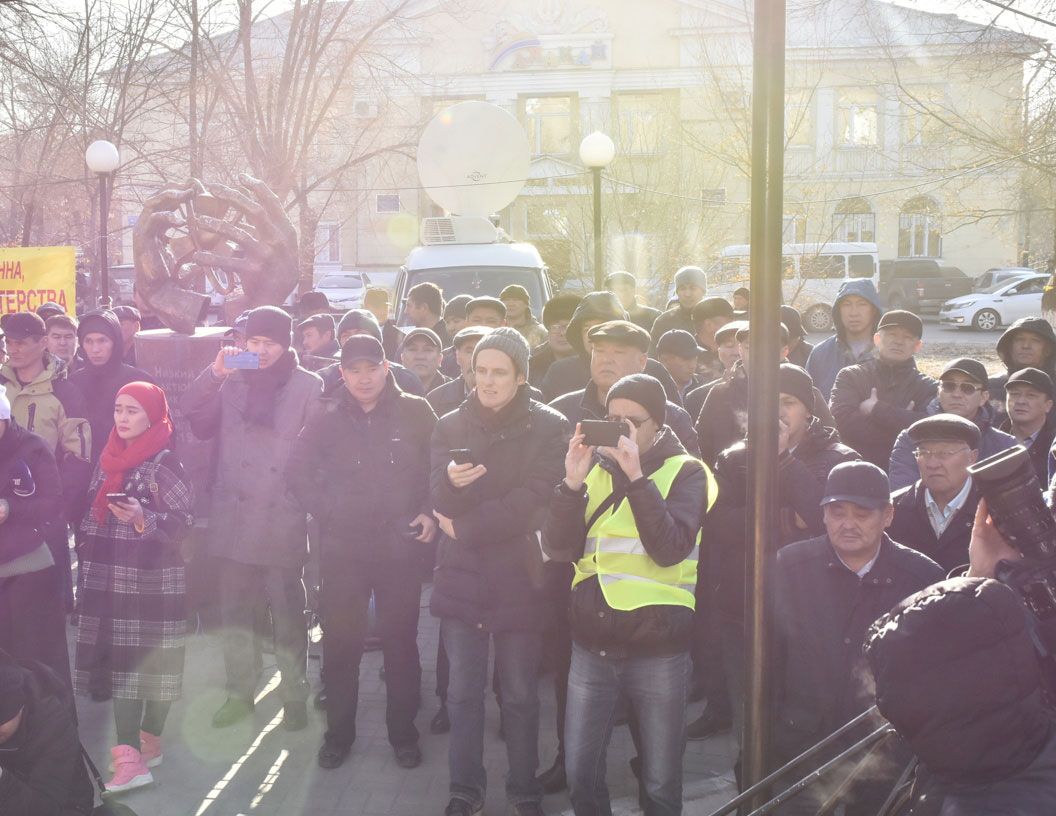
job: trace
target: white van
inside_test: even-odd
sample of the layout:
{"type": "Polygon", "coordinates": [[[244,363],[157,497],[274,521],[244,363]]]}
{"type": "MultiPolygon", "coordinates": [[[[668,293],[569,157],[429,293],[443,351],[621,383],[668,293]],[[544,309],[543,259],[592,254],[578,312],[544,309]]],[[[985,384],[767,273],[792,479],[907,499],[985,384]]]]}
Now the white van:
{"type": "MultiPolygon", "coordinates": [[[[782,291],[784,303],[795,306],[803,315],[804,329],[813,332],[826,332],[832,329],[831,305],[841,285],[849,279],[869,278],[877,285],[878,265],[878,252],[876,243],[860,242],[828,242],[819,243],[785,244],[782,249],[783,260],[782,291]]],[[[750,245],[732,245],[722,249],[719,259],[708,272],[708,296],[730,297],[735,289],[749,285],[750,273],[750,245]]]]}

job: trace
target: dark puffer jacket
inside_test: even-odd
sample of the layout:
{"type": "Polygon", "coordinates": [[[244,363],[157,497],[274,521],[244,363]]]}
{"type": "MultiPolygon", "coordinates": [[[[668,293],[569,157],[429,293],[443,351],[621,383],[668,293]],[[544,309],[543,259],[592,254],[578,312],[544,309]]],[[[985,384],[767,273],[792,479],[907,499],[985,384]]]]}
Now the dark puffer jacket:
{"type": "Polygon", "coordinates": [[[879,359],[872,359],[866,362],[844,368],[838,373],[832,392],[830,407],[843,442],[858,451],[864,459],[886,470],[898,434],[914,422],[927,416],[927,405],[935,398],[938,382],[918,371],[914,359],[892,364],[879,359]],[[868,416],[858,410],[861,403],[869,398],[874,387],[879,401],[868,416]]]}
{"type": "MultiPolygon", "coordinates": [[[[94,808],[94,789],[89,779],[81,754],[76,715],[72,694],[56,674],[39,662],[18,662],[24,673],[24,685],[28,700],[24,707],[24,719],[13,738],[1,746],[0,755],[0,813],[12,816],[88,816],[94,808]]],[[[0,660],[11,660],[0,652],[0,660]]]]}
{"type": "Polygon", "coordinates": [[[527,386],[522,386],[513,401],[497,414],[484,409],[474,395],[453,412],[439,419],[431,440],[431,497],[434,510],[452,519],[456,539],[440,535],[431,606],[433,616],[453,619],[494,631],[528,630],[541,631],[547,622],[543,563],[538,536],[554,486],[562,479],[564,458],[571,431],[565,418],[551,408],[531,399],[527,386]],[[466,488],[456,489],[447,477],[451,449],[470,449],[473,463],[485,465],[487,473],[466,488]]]}
{"type": "Polygon", "coordinates": [[[85,359],[83,367],[69,375],[69,382],[78,389],[84,398],[86,416],[91,429],[92,452],[91,461],[94,466],[105,447],[114,424],[114,402],[118,391],[126,384],[138,381],[155,383],[154,379],[144,371],[124,363],[122,358],[123,340],[120,324],[115,314],[107,309],[83,315],[78,326],[78,343],[83,346],[85,336],[90,333],[101,333],[113,341],[113,351],[109,360],[104,365],[94,365],[85,359]]]}
{"type": "Polygon", "coordinates": [[[345,387],[322,401],[301,432],[291,450],[286,472],[291,494],[319,522],[324,548],[340,551],[340,558],[370,562],[413,559],[424,550],[421,542],[409,540],[402,534],[418,514],[429,514],[429,442],[437,419],[425,399],[401,392],[390,374],[382,395],[374,409],[366,414],[345,387]]]}
{"type": "MultiPolygon", "coordinates": [[[[719,497],[711,513],[708,581],[712,584],[716,606],[725,614],[740,620],[744,613],[746,557],[748,544],[748,492],[746,443],[741,441],[723,451],[716,460],[715,473],[719,486],[719,497]]],[[[791,451],[787,451],[778,458],[779,535],[776,543],[778,547],[824,532],[820,503],[829,472],[839,463],[860,459],[856,451],[840,443],[837,431],[823,425],[816,417],[811,422],[804,440],[791,451]]]]}
{"type": "MultiPolygon", "coordinates": [[[[687,607],[671,605],[648,605],[632,611],[615,610],[607,602],[596,577],[577,584],[571,591],[570,614],[573,638],[581,646],[611,659],[676,654],[689,649],[693,628],[694,611],[687,607]]],[[[621,469],[609,460],[599,456],[595,465],[611,474],[618,503],[629,501],[644,548],[652,560],[661,566],[672,566],[686,559],[692,550],[706,510],[711,475],[698,459],[683,464],[665,501],[654,484],[646,477],[631,483],[621,469]]],[[[562,482],[555,488],[542,533],[542,548],[555,562],[574,563],[583,557],[587,532],[585,513],[589,498],[586,489],[571,492],[562,482]]],[[[672,457],[687,454],[669,427],[665,427],[652,448],[641,459],[643,476],[648,477],[672,457]]]]}
{"type": "Polygon", "coordinates": [[[54,455],[49,445],[39,436],[24,429],[11,420],[0,441],[0,498],[10,502],[10,516],[0,527],[0,567],[34,551],[41,546],[52,525],[62,519],[62,487],[54,455]]]}
{"type": "Polygon", "coordinates": [[[895,543],[884,534],[875,564],[863,578],[844,566],[826,535],[784,546],[778,553],[774,575],[776,637],[774,682],[776,697],[774,736],[775,759],[785,763],[871,706],[869,686],[862,680],[862,648],[871,623],[906,597],[945,577],[940,567],[925,556],[895,543]]]}
{"type": "Polygon", "coordinates": [[[1040,667],[1026,624],[1027,611],[1014,591],[998,581],[979,578],[955,578],[937,584],[909,597],[871,626],[865,653],[875,680],[877,705],[953,800],[943,814],[1056,814],[1056,765],[1052,755],[1053,717],[1043,700],[1040,667]]]}

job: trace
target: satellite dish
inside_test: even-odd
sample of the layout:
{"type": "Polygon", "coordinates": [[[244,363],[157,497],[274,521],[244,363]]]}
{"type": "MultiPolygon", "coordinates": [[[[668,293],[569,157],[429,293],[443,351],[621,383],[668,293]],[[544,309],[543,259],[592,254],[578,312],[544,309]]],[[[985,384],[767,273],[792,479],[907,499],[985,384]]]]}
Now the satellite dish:
{"type": "Polygon", "coordinates": [[[425,127],[418,145],[417,163],[420,180],[430,198],[448,213],[466,216],[488,216],[504,208],[516,198],[526,181],[529,169],[529,146],[526,134],[515,117],[498,106],[480,101],[465,101],[442,110],[425,127]]]}

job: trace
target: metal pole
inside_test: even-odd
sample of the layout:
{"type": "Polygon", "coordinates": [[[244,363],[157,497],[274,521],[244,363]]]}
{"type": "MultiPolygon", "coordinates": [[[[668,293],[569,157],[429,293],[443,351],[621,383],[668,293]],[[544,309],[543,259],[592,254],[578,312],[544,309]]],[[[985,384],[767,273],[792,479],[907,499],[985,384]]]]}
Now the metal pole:
{"type": "Polygon", "coordinates": [[[602,221],[601,212],[602,180],[601,175],[602,168],[593,166],[593,214],[594,222],[593,226],[594,244],[594,290],[602,290],[604,278],[603,261],[602,221]]]}
{"type": "Polygon", "coordinates": [[[109,190],[108,183],[111,174],[99,173],[99,243],[100,299],[100,307],[108,308],[112,305],[109,293],[109,279],[108,246],[107,241],[108,233],[109,190]]]}
{"type": "Polygon", "coordinates": [[[753,60],[750,287],[751,358],[749,369],[749,392],[748,445],[750,532],[746,579],[747,679],[744,748],[746,782],[750,785],[764,778],[768,765],[769,723],[769,598],[768,561],[775,548],[778,525],[776,472],[777,440],[779,325],[782,210],[785,0],[755,0],[753,60]]]}

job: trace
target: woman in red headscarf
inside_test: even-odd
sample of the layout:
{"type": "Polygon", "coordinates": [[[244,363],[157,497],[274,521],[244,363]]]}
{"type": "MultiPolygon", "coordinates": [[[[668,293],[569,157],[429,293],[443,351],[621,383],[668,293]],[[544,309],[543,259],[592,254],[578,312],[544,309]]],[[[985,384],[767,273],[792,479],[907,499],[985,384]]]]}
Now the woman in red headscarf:
{"type": "Polygon", "coordinates": [[[162,761],[160,735],[172,701],[181,696],[186,622],[186,581],[179,544],[191,526],[192,489],[178,459],[171,449],[173,430],[164,390],[148,382],[131,382],[120,389],[115,399],[113,428],[95,470],[90,489],[92,504],[80,526],[86,538],[74,678],[75,691],[82,694],[108,689],[113,699],[118,745],[112,749],[114,777],[106,787],[114,793],[153,783],[150,769],[162,761]]]}

